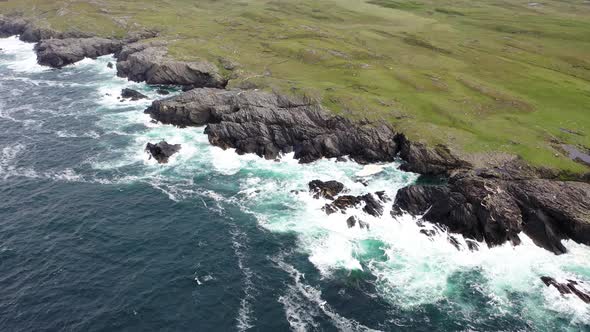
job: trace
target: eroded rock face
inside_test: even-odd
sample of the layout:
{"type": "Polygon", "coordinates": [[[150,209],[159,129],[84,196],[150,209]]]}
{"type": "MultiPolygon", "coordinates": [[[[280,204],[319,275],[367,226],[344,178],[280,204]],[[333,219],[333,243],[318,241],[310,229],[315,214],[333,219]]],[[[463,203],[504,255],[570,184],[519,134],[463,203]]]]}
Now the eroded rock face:
{"type": "Polygon", "coordinates": [[[208,125],[206,131],[212,144],[224,148],[235,148],[238,153],[254,153],[268,159],[275,159],[282,153],[294,152],[296,159],[303,163],[311,162],[324,157],[330,158],[348,155],[357,162],[364,163],[387,161],[393,161],[397,151],[394,132],[388,126],[365,123],[355,123],[342,117],[331,115],[319,106],[312,103],[262,91],[246,90],[195,89],[174,97],[154,102],[146,111],[156,120],[181,126],[193,126],[208,125]]]}
{"type": "Polygon", "coordinates": [[[566,253],[566,248],[561,244],[561,239],[570,238],[579,243],[590,244],[590,184],[579,182],[567,182],[539,179],[514,179],[504,174],[500,177],[495,177],[493,172],[480,173],[475,171],[464,171],[452,176],[447,184],[436,186],[415,185],[404,188],[398,192],[392,212],[395,217],[405,212],[431,222],[446,226],[450,232],[462,234],[466,237],[485,242],[490,246],[494,246],[509,242],[515,245],[520,244],[519,232],[525,232],[538,245],[557,254],[566,253]]]}
{"type": "Polygon", "coordinates": [[[344,185],[337,181],[328,181],[324,182],[319,180],[314,180],[309,182],[308,186],[310,191],[313,195],[313,197],[317,199],[321,197],[327,199],[334,200],[337,195],[341,193],[344,189],[344,185]]]}
{"type": "Polygon", "coordinates": [[[135,90],[127,88],[123,88],[125,89],[122,89],[121,96],[124,99],[129,99],[133,101],[137,101],[137,100],[149,98],[147,96],[135,90]]]}
{"type": "Polygon", "coordinates": [[[78,31],[73,31],[59,32],[49,28],[39,26],[20,17],[13,16],[9,17],[0,15],[0,37],[7,37],[16,35],[20,35],[19,39],[26,42],[38,42],[45,39],[85,38],[91,37],[89,34],[78,31]]]}
{"type": "Polygon", "coordinates": [[[590,304],[590,294],[587,290],[582,287],[582,283],[575,280],[571,280],[569,279],[564,282],[559,282],[553,278],[548,276],[544,276],[540,278],[547,287],[554,287],[563,295],[569,294],[573,294],[579,298],[584,302],[590,304]]]}
{"type": "Polygon", "coordinates": [[[34,47],[37,54],[37,59],[39,64],[48,66],[58,68],[77,62],[85,58],[93,58],[117,52],[122,48],[123,41],[95,37],[91,38],[78,38],[56,39],[43,40],[34,47]]]}
{"type": "Polygon", "coordinates": [[[118,76],[125,77],[138,82],[145,82],[149,84],[164,85],[179,85],[184,86],[188,89],[191,88],[210,87],[223,88],[227,84],[226,80],[222,78],[215,66],[205,61],[199,62],[191,62],[177,61],[172,59],[167,56],[168,52],[164,42],[137,42],[131,44],[125,45],[117,55],[117,72],[118,76]]]}
{"type": "Polygon", "coordinates": [[[181,144],[170,144],[165,141],[160,142],[155,144],[149,143],[147,144],[145,149],[150,155],[154,158],[160,163],[167,163],[170,157],[181,149],[181,144]]]}
{"type": "Polygon", "coordinates": [[[445,146],[441,145],[437,145],[433,147],[429,147],[421,143],[409,141],[402,133],[396,137],[399,148],[399,156],[406,162],[399,168],[405,171],[418,173],[424,175],[430,175],[434,176],[441,175],[448,175],[450,171],[463,168],[469,168],[470,164],[458,158],[445,146]]]}

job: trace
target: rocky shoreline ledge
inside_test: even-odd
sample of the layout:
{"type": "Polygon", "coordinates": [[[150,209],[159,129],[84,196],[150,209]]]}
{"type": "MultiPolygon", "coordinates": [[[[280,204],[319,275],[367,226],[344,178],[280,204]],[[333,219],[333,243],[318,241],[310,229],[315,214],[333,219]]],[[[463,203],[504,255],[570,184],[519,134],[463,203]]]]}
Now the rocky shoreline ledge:
{"type": "MultiPolygon", "coordinates": [[[[498,165],[478,168],[454,155],[447,147],[440,145],[432,147],[412,141],[386,124],[353,121],[332,114],[315,103],[277,94],[253,90],[226,90],[227,81],[219,73],[215,65],[205,62],[185,62],[170,59],[164,42],[144,40],[154,36],[152,32],[138,33],[124,40],[100,38],[77,32],[59,32],[38,26],[21,18],[0,16],[0,36],[20,35],[20,40],[37,43],[35,49],[40,64],[58,68],[81,60],[111,54],[117,58],[117,74],[130,80],[152,84],[181,86],[186,93],[154,102],[146,111],[155,120],[179,126],[207,126],[205,131],[211,144],[224,148],[235,148],[238,153],[254,153],[268,159],[277,159],[281,154],[293,152],[300,162],[307,163],[322,158],[338,158],[349,157],[360,163],[390,162],[400,157],[405,163],[400,168],[422,175],[442,177],[447,181],[437,185],[413,185],[400,190],[393,203],[376,193],[357,197],[332,195],[334,202],[324,210],[330,213],[341,211],[351,206],[362,205],[367,213],[380,216],[384,204],[393,204],[393,216],[408,213],[470,239],[493,246],[509,242],[517,246],[520,242],[519,234],[523,232],[541,247],[557,254],[567,251],[560,241],[567,238],[590,246],[590,185],[587,181],[558,181],[555,174],[534,169],[517,160],[507,161],[498,165]]],[[[349,225],[356,225],[358,220],[350,220],[349,225]]],[[[152,153],[159,153],[154,144],[152,153]]]]}

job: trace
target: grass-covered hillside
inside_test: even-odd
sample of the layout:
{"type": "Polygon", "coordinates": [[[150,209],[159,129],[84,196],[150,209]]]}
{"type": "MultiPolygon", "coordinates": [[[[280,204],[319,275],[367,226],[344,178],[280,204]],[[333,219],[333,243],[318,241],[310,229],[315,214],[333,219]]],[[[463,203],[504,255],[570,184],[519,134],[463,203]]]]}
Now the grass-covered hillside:
{"type": "Polygon", "coordinates": [[[21,13],[57,29],[77,29],[108,36],[124,36],[126,32],[143,28],[157,29],[169,43],[172,55],[180,59],[207,59],[216,63],[232,61],[239,64],[238,71],[223,73],[233,78],[229,86],[257,87],[307,95],[320,101],[332,111],[355,118],[383,119],[413,138],[432,143],[444,143],[467,155],[487,158],[490,151],[518,154],[533,164],[577,172],[588,171],[587,167],[569,160],[559,148],[564,143],[575,145],[581,150],[590,148],[590,0],[551,0],[540,2],[513,0],[301,0],[231,0],[0,0],[0,13],[21,13]]]}

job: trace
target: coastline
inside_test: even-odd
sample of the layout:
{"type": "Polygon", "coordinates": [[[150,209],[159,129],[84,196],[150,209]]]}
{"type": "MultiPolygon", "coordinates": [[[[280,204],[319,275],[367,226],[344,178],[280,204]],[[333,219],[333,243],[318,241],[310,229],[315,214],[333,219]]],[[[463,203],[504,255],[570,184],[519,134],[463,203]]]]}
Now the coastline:
{"type": "Polygon", "coordinates": [[[400,168],[426,176],[444,178],[447,183],[436,186],[416,185],[402,189],[393,205],[396,213],[409,213],[448,228],[452,232],[494,246],[509,242],[517,246],[520,242],[518,234],[523,231],[540,246],[557,254],[565,252],[560,240],[570,238],[579,243],[590,245],[590,188],[588,176],[572,181],[558,181],[559,174],[529,167],[520,160],[512,160],[485,168],[477,168],[456,156],[444,146],[429,147],[421,143],[412,142],[389,126],[364,122],[355,122],[333,115],[319,106],[304,100],[297,100],[285,96],[250,90],[225,90],[226,82],[213,64],[175,61],[168,58],[165,44],[141,41],[143,38],[133,37],[123,40],[98,38],[73,32],[63,33],[41,28],[19,18],[1,18],[0,35],[20,35],[20,40],[38,43],[35,48],[40,64],[58,68],[85,59],[113,53],[117,56],[117,75],[135,81],[144,81],[149,84],[182,86],[185,91],[182,95],[155,101],[147,111],[155,120],[179,126],[205,126],[211,144],[224,148],[235,148],[238,153],[253,153],[268,159],[275,159],[279,154],[294,152],[299,162],[311,162],[324,157],[337,158],[348,156],[360,163],[392,162],[397,156],[406,162],[400,168]]]}

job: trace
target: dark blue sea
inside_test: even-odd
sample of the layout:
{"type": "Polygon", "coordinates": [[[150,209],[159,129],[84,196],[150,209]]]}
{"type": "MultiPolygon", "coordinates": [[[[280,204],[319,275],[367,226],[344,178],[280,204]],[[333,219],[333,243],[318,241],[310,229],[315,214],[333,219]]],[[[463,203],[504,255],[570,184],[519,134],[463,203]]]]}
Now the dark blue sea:
{"type": "Polygon", "coordinates": [[[342,181],[353,195],[384,190],[393,198],[397,190],[418,180],[417,175],[398,170],[399,163],[366,166],[327,159],[301,166],[288,155],[278,162],[264,160],[252,155],[241,156],[209,145],[202,128],[181,128],[153,123],[143,111],[157,96],[156,88],[118,78],[106,64],[115,60],[109,56],[85,61],[58,71],[38,66],[31,45],[11,38],[0,40],[0,305],[0,331],[493,331],[589,331],[590,307],[574,296],[564,297],[538,280],[541,275],[590,281],[590,249],[567,241],[569,253],[558,257],[533,245],[526,237],[522,246],[456,250],[443,232],[431,239],[419,232],[425,227],[409,216],[373,218],[358,210],[327,216],[321,209],[325,201],[313,199],[307,192],[307,183],[314,179],[342,181]],[[163,139],[183,146],[167,165],[159,165],[144,152],[145,144],[163,139]],[[148,95],[150,100],[121,102],[118,98],[123,87],[131,87],[148,95]],[[370,228],[348,227],[345,220],[352,214],[368,223],[370,228]]]}

